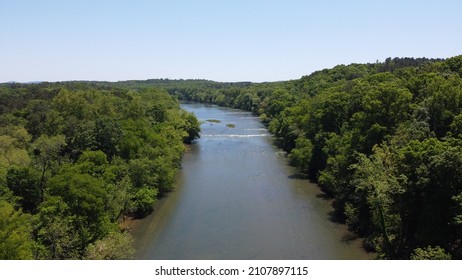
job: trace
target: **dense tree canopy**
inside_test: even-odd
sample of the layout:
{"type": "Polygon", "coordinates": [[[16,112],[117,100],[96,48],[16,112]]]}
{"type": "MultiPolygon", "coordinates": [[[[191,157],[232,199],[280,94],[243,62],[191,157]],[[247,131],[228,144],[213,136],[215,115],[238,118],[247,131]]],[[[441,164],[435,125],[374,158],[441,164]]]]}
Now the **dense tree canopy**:
{"type": "Polygon", "coordinates": [[[172,189],[174,177],[184,148],[183,143],[189,143],[199,137],[199,124],[194,115],[180,109],[178,102],[164,91],[155,89],[130,90],[109,86],[102,87],[85,83],[52,84],[45,83],[38,85],[5,84],[0,86],[1,113],[0,118],[0,232],[0,259],[81,259],[130,259],[133,253],[132,240],[128,233],[121,233],[117,225],[124,215],[143,216],[152,212],[157,196],[172,189]]]}

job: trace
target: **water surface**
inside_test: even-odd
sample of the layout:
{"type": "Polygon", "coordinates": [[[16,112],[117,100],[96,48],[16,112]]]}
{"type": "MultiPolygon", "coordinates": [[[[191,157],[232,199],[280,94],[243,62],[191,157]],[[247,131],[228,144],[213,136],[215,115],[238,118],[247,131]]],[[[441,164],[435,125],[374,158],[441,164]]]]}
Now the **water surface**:
{"type": "Polygon", "coordinates": [[[195,113],[199,120],[203,121],[201,128],[201,138],[189,148],[182,161],[182,168],[178,174],[176,190],[168,195],[154,214],[143,220],[135,232],[136,259],[363,259],[371,257],[361,248],[361,240],[352,240],[345,226],[331,221],[329,213],[333,210],[329,202],[321,198],[322,194],[317,186],[298,176],[295,169],[289,166],[284,153],[273,145],[273,140],[258,118],[247,112],[233,109],[194,103],[181,104],[184,109],[195,113]]]}

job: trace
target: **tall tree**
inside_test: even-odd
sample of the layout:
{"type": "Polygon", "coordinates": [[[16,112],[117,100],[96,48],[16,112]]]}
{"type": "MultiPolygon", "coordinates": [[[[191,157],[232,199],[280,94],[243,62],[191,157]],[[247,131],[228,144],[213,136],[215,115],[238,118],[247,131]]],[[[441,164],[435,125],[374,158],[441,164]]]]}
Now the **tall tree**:
{"type": "Polygon", "coordinates": [[[5,260],[31,259],[35,256],[33,254],[34,242],[32,239],[32,233],[31,218],[29,214],[24,214],[20,211],[15,211],[12,205],[7,202],[0,200],[0,259],[5,260]]]}
{"type": "Polygon", "coordinates": [[[64,135],[60,135],[49,137],[45,135],[41,135],[33,144],[33,152],[35,157],[35,161],[41,173],[39,185],[41,192],[40,198],[44,196],[46,173],[51,168],[53,164],[56,164],[60,156],[60,153],[66,144],[64,135]]]}

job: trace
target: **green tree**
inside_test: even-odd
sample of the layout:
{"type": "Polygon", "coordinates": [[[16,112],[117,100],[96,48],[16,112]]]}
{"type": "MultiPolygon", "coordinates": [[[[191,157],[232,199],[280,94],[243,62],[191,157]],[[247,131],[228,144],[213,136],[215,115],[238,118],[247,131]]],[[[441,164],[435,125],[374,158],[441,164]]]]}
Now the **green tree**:
{"type": "Polygon", "coordinates": [[[5,176],[9,166],[16,165],[22,166],[26,166],[30,164],[31,160],[28,154],[26,149],[30,143],[31,137],[27,131],[22,127],[18,126],[8,125],[0,128],[0,168],[6,173],[0,172],[0,176],[5,176]]]}
{"type": "Polygon", "coordinates": [[[356,169],[355,176],[355,182],[358,191],[364,192],[371,212],[372,224],[381,232],[381,237],[377,239],[379,252],[383,253],[386,258],[397,259],[401,234],[401,221],[399,213],[396,208],[395,201],[396,197],[402,195],[405,191],[402,186],[406,179],[404,176],[397,175],[396,164],[393,159],[391,151],[385,146],[384,147],[374,147],[374,154],[370,157],[360,154],[358,163],[352,166],[356,169]]]}
{"type": "Polygon", "coordinates": [[[452,71],[458,73],[462,78],[462,55],[458,55],[460,56],[457,56],[447,59],[444,64],[448,68],[452,71]]]}
{"type": "MultiPolygon", "coordinates": [[[[449,244],[456,243],[460,236],[460,226],[457,222],[457,216],[460,210],[457,198],[461,191],[462,161],[462,146],[449,142],[443,142],[433,138],[422,141],[411,141],[406,146],[399,150],[398,156],[399,170],[407,178],[405,194],[400,202],[402,219],[406,229],[405,238],[416,243],[418,247],[424,248],[429,245],[449,248],[449,244]]],[[[458,248],[450,251],[450,253],[459,256],[456,252],[458,248]]]]}
{"type": "Polygon", "coordinates": [[[73,135],[69,140],[69,147],[67,147],[71,150],[71,154],[74,158],[80,156],[83,151],[88,150],[97,150],[97,144],[95,135],[96,129],[95,121],[91,120],[89,121],[84,121],[78,124],[75,129],[73,135]]]}
{"type": "Polygon", "coordinates": [[[50,103],[45,100],[36,99],[28,102],[26,108],[24,108],[25,118],[27,121],[26,127],[28,131],[33,137],[34,139],[39,137],[43,133],[45,124],[47,120],[47,115],[51,108],[50,103]]]}
{"type": "Polygon", "coordinates": [[[296,141],[296,147],[291,151],[290,156],[291,162],[302,172],[306,172],[309,170],[310,162],[311,162],[313,146],[310,140],[305,138],[299,137],[296,141]]]}
{"type": "Polygon", "coordinates": [[[411,256],[412,261],[413,260],[449,260],[451,259],[451,255],[445,252],[445,250],[438,246],[434,247],[429,246],[425,248],[416,248],[411,256]]]}
{"type": "Polygon", "coordinates": [[[7,202],[0,200],[0,259],[5,260],[31,259],[34,257],[33,253],[33,249],[35,245],[34,241],[32,239],[32,233],[31,218],[29,214],[24,214],[20,211],[15,211],[12,205],[7,202]]]}
{"type": "Polygon", "coordinates": [[[37,234],[37,241],[46,249],[40,251],[39,258],[46,259],[60,260],[65,259],[79,259],[82,251],[81,237],[79,235],[79,229],[76,227],[78,222],[78,217],[70,212],[72,211],[60,196],[50,196],[42,204],[38,215],[37,234]]]}
{"type": "Polygon", "coordinates": [[[130,234],[126,232],[122,233],[118,232],[111,232],[105,237],[88,246],[86,251],[85,258],[92,260],[117,260],[132,259],[135,251],[133,247],[133,243],[134,239],[130,234]]]}
{"type": "Polygon", "coordinates": [[[49,137],[45,135],[41,135],[33,144],[33,152],[35,157],[35,161],[39,169],[41,174],[40,181],[39,185],[41,190],[41,196],[43,199],[45,185],[46,173],[55,163],[56,165],[60,155],[60,153],[66,145],[65,138],[63,135],[60,135],[49,137]]]}
{"type": "Polygon", "coordinates": [[[39,204],[42,200],[42,193],[40,187],[40,175],[34,170],[28,167],[14,167],[14,166],[8,170],[7,177],[7,187],[12,191],[14,195],[20,197],[19,201],[22,207],[26,211],[35,213],[39,204]]]}
{"type": "Polygon", "coordinates": [[[196,117],[191,113],[185,112],[187,111],[182,110],[180,116],[184,121],[184,125],[182,129],[187,132],[187,136],[183,137],[183,141],[188,144],[189,144],[194,140],[201,137],[200,136],[199,131],[200,133],[200,124],[196,117]]]}
{"type": "Polygon", "coordinates": [[[129,162],[130,168],[130,175],[134,188],[140,188],[144,186],[154,187],[158,185],[159,179],[159,174],[154,172],[153,167],[153,161],[146,158],[142,158],[138,159],[134,159],[129,162]]]}
{"type": "Polygon", "coordinates": [[[50,179],[48,193],[52,196],[58,196],[62,198],[64,202],[68,205],[71,213],[76,216],[75,224],[80,237],[80,241],[83,247],[106,235],[110,227],[110,219],[105,210],[105,200],[108,195],[103,185],[103,181],[88,174],[82,174],[75,168],[64,166],[62,172],[50,179]]]}
{"type": "Polygon", "coordinates": [[[122,132],[121,125],[116,121],[110,118],[104,117],[100,117],[102,118],[97,119],[95,123],[95,137],[96,149],[103,151],[111,159],[117,152],[119,143],[122,136],[122,132]]]}
{"type": "Polygon", "coordinates": [[[143,188],[138,189],[134,195],[133,199],[134,211],[138,216],[142,217],[152,212],[157,201],[157,198],[158,190],[154,188],[141,187],[143,188]]]}

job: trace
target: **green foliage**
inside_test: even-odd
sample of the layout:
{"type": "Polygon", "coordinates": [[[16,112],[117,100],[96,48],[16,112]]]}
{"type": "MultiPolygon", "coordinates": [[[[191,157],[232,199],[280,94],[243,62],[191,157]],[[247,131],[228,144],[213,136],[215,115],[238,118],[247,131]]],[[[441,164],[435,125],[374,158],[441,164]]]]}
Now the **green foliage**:
{"type": "Polygon", "coordinates": [[[355,170],[355,184],[358,192],[362,192],[366,199],[368,207],[371,212],[371,222],[376,231],[380,232],[380,237],[375,237],[374,243],[376,243],[376,250],[386,258],[396,259],[401,240],[398,239],[401,234],[401,219],[399,213],[399,208],[395,204],[395,200],[401,196],[405,191],[402,185],[406,182],[406,177],[402,176],[397,176],[397,167],[393,160],[393,154],[386,146],[381,148],[378,147],[374,148],[374,154],[369,158],[362,154],[359,155],[358,163],[352,166],[355,170]]]}
{"type": "Polygon", "coordinates": [[[78,216],[72,213],[68,205],[64,202],[62,198],[58,196],[52,196],[42,203],[40,211],[38,215],[37,232],[37,240],[44,249],[39,251],[39,259],[79,259],[83,247],[80,240],[79,231],[77,227],[78,216]]]}
{"type": "Polygon", "coordinates": [[[0,128],[0,165],[1,169],[6,171],[8,167],[14,165],[27,166],[31,161],[26,149],[30,142],[31,138],[30,134],[22,127],[8,125],[0,128]]]}
{"type": "Polygon", "coordinates": [[[183,110],[181,112],[181,117],[185,122],[182,128],[186,133],[187,131],[187,136],[183,137],[183,141],[188,144],[189,144],[194,140],[200,137],[199,133],[200,131],[200,124],[196,117],[191,113],[190,113],[183,110]]]}
{"type": "Polygon", "coordinates": [[[112,232],[105,237],[88,246],[86,251],[85,258],[91,260],[119,260],[130,259],[134,256],[133,242],[133,238],[130,234],[126,233],[112,232]]]}
{"type": "Polygon", "coordinates": [[[28,212],[36,212],[37,208],[39,204],[42,200],[42,195],[40,187],[40,176],[38,172],[31,168],[27,167],[20,167],[12,166],[8,171],[6,179],[7,181],[7,187],[12,191],[14,195],[19,197],[19,202],[24,210],[28,212]]]}
{"type": "Polygon", "coordinates": [[[457,56],[450,58],[444,62],[444,64],[449,70],[458,73],[461,77],[462,75],[462,55],[458,55],[460,56],[457,56]]]}
{"type": "Polygon", "coordinates": [[[9,259],[35,258],[42,259],[128,259],[133,255],[132,240],[128,233],[119,234],[117,224],[124,215],[147,215],[154,209],[159,193],[170,191],[184,148],[184,143],[189,143],[199,137],[199,123],[194,115],[180,109],[178,102],[165,91],[156,89],[129,90],[96,83],[70,82],[66,83],[44,83],[32,86],[19,84],[12,87],[0,85],[0,196],[0,224],[0,258],[9,259]]]}
{"type": "Polygon", "coordinates": [[[32,239],[32,234],[31,219],[30,215],[24,214],[19,211],[15,211],[12,205],[7,202],[0,200],[0,259],[5,260],[32,259],[33,255],[34,242],[32,239]]]}
{"type": "Polygon", "coordinates": [[[154,208],[154,206],[156,202],[156,197],[158,193],[158,190],[154,188],[142,187],[134,194],[133,204],[134,204],[135,213],[139,216],[144,216],[151,212],[154,208]]]}
{"type": "Polygon", "coordinates": [[[459,115],[455,116],[451,124],[450,125],[451,133],[455,136],[460,138],[461,136],[462,138],[462,114],[457,114],[459,115]]]}
{"type": "Polygon", "coordinates": [[[449,260],[451,259],[451,255],[446,252],[445,251],[445,250],[438,246],[434,247],[429,246],[425,248],[416,248],[411,256],[412,261],[413,260],[449,260]]]}
{"type": "Polygon", "coordinates": [[[290,157],[292,164],[294,164],[301,172],[305,172],[308,171],[310,163],[312,156],[313,145],[309,139],[301,138],[301,137],[296,140],[296,146],[291,152],[290,157]]]}
{"type": "Polygon", "coordinates": [[[69,206],[70,212],[74,213],[78,218],[76,220],[76,227],[80,235],[82,246],[86,246],[91,242],[103,237],[107,234],[109,226],[109,218],[104,207],[104,199],[107,195],[102,181],[88,174],[83,174],[72,168],[65,167],[63,172],[50,179],[48,194],[54,196],[58,196],[62,198],[65,203],[69,206]]]}
{"type": "Polygon", "coordinates": [[[119,144],[122,135],[122,131],[121,126],[118,122],[110,118],[104,117],[106,118],[100,118],[96,120],[95,125],[95,149],[103,151],[111,159],[117,152],[117,148],[119,144]]]}
{"type": "Polygon", "coordinates": [[[130,175],[132,183],[135,188],[141,188],[145,186],[154,187],[158,186],[159,174],[152,169],[153,165],[153,161],[146,158],[142,158],[140,159],[135,159],[130,161],[130,175]]]}
{"type": "Polygon", "coordinates": [[[36,162],[39,166],[43,173],[48,170],[58,161],[61,151],[66,145],[65,137],[63,135],[59,135],[50,137],[46,135],[42,135],[37,138],[35,142],[33,143],[32,147],[36,162]]]}

